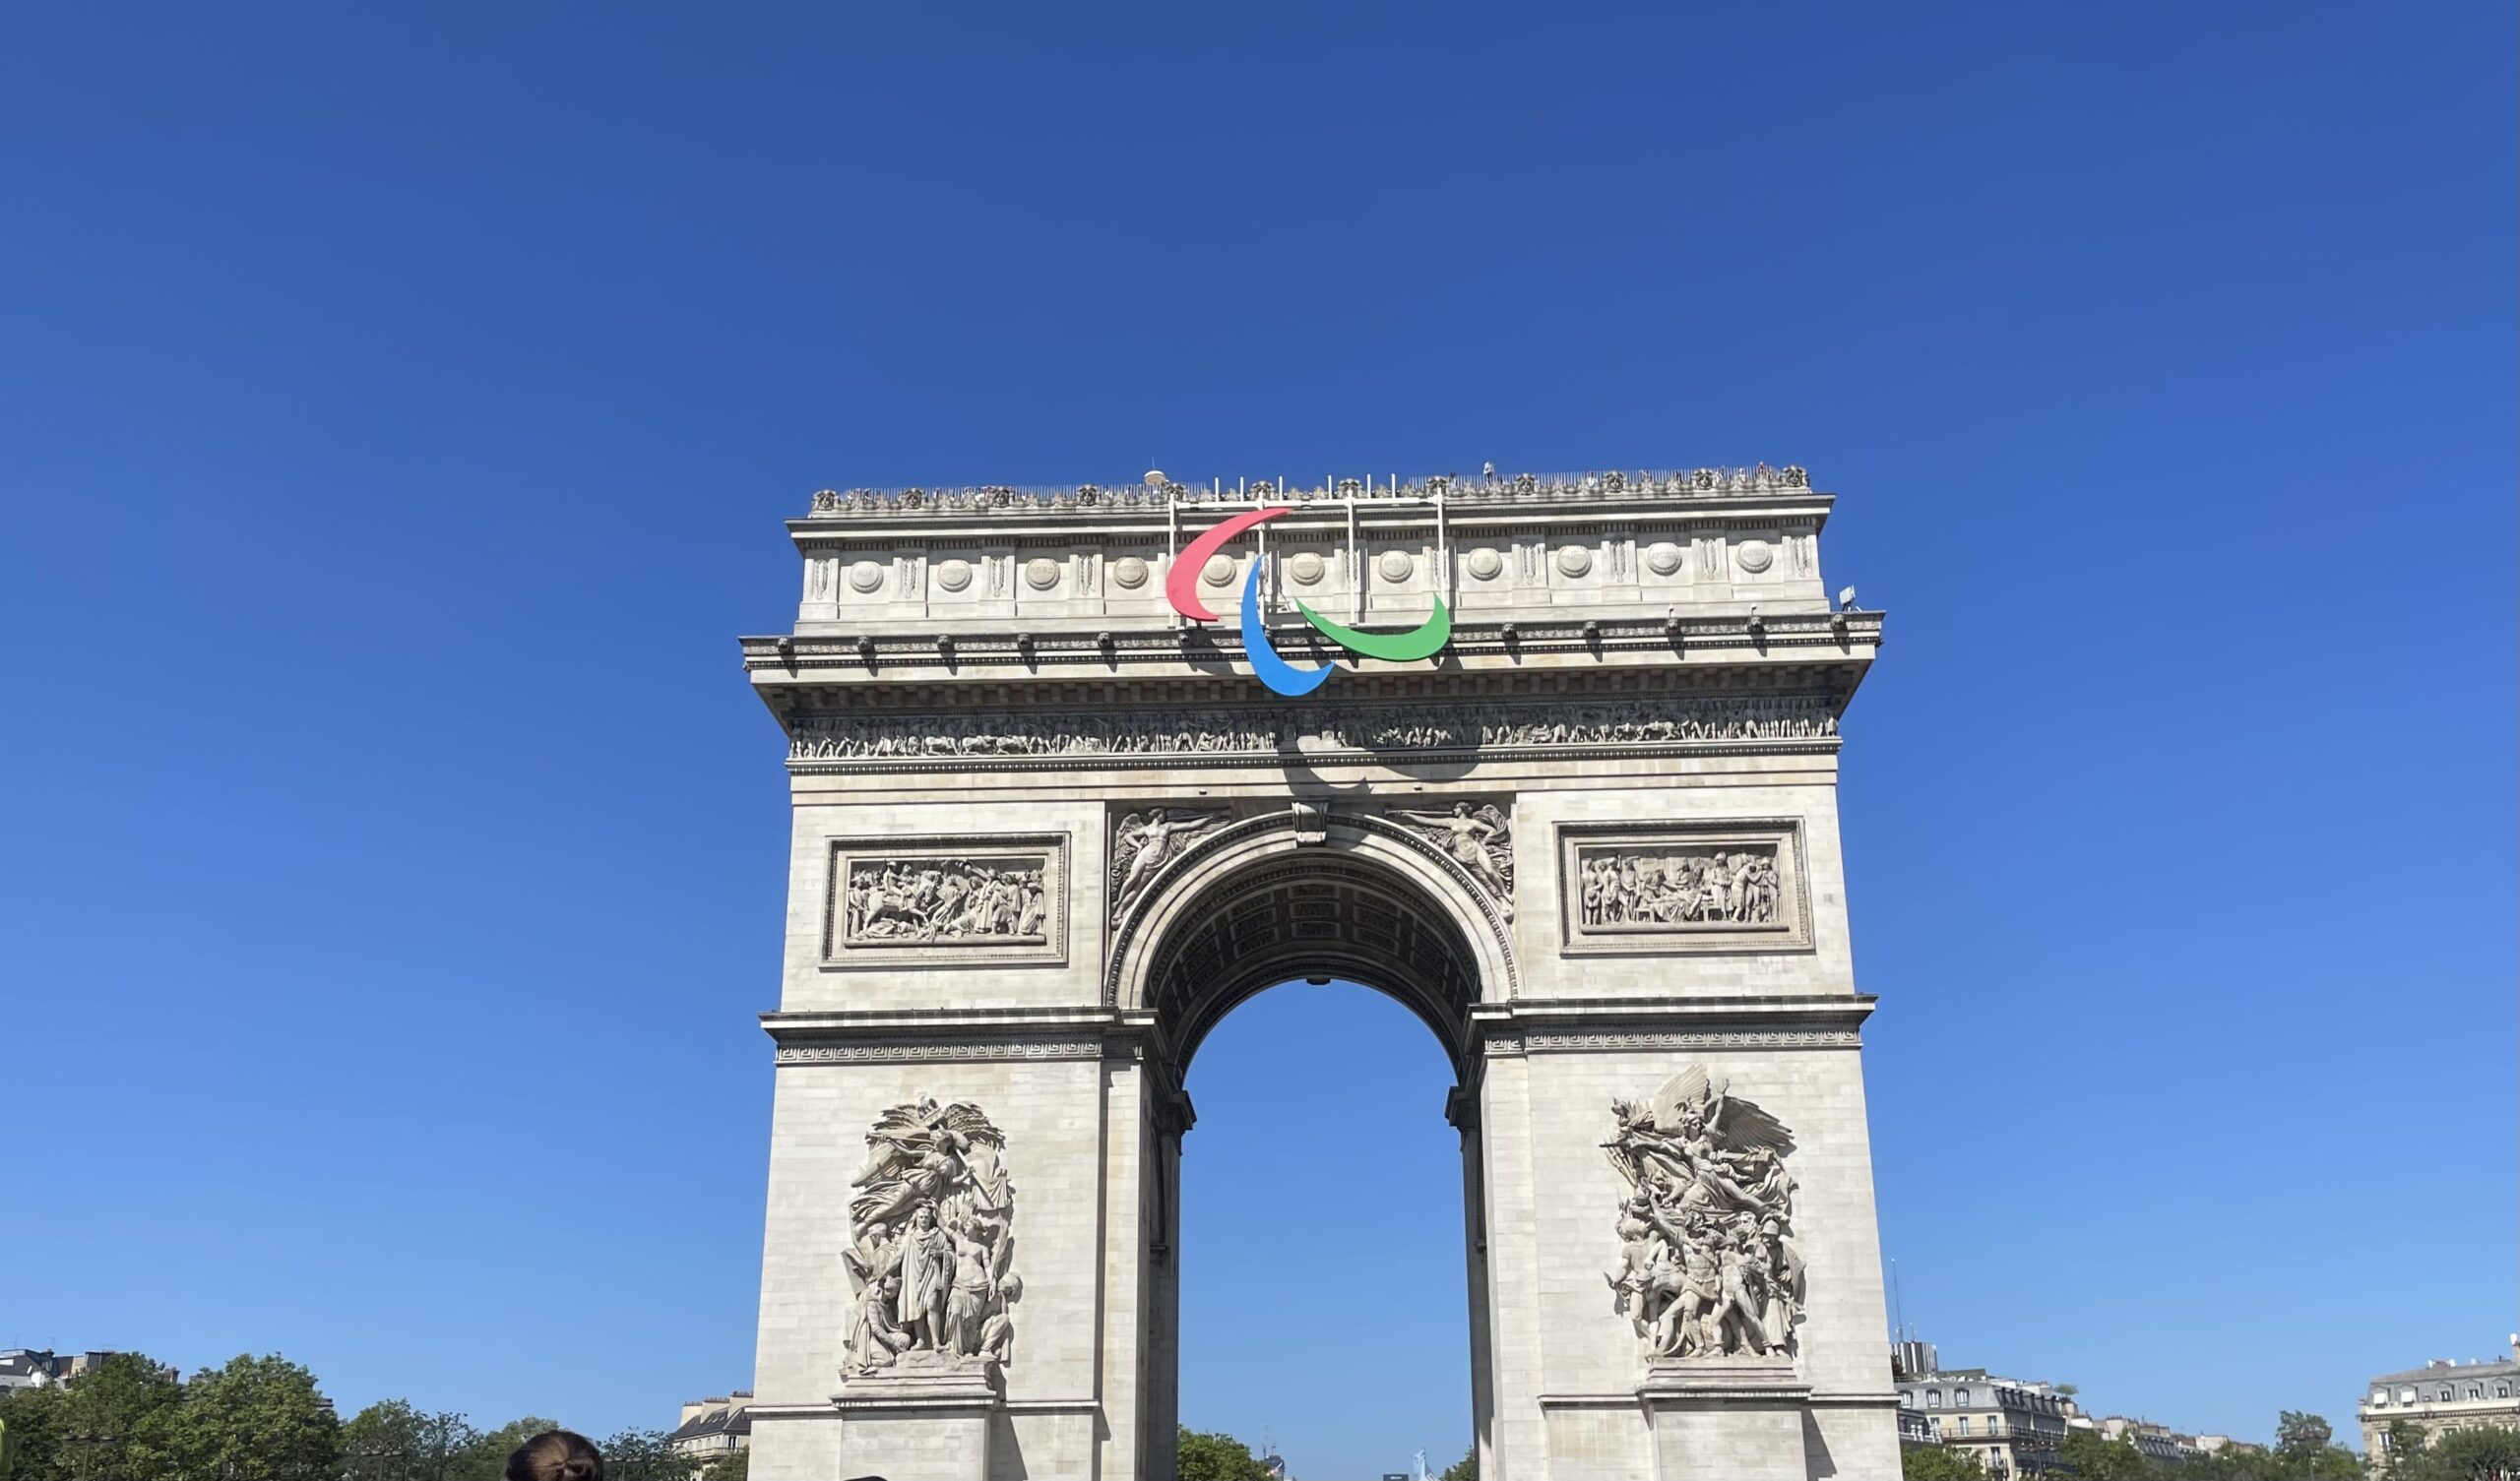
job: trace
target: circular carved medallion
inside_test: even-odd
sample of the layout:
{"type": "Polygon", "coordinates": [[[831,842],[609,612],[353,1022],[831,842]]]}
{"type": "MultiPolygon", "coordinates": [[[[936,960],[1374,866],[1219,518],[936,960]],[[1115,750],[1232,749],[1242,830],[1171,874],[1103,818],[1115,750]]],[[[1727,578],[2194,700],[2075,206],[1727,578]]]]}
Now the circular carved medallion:
{"type": "Polygon", "coordinates": [[[1120,586],[1134,589],[1144,585],[1148,579],[1149,569],[1145,561],[1135,556],[1125,556],[1116,561],[1111,568],[1111,578],[1120,586]]]}
{"type": "Polygon", "coordinates": [[[1570,545],[1562,548],[1556,553],[1555,564],[1560,573],[1570,578],[1582,577],[1591,570],[1593,563],[1592,552],[1585,547],[1570,545]]]}
{"type": "Polygon", "coordinates": [[[1292,581],[1299,585],[1310,586],[1317,584],[1325,573],[1326,567],[1320,555],[1309,552],[1295,554],[1288,563],[1288,574],[1292,581]]]}
{"type": "Polygon", "coordinates": [[[862,593],[871,593],[882,586],[884,579],[884,567],[874,560],[860,560],[850,565],[848,578],[849,584],[853,589],[862,593]]]}
{"type": "Polygon", "coordinates": [[[1206,585],[1213,586],[1223,586],[1230,583],[1236,571],[1236,566],[1232,559],[1220,554],[1210,558],[1202,569],[1201,578],[1206,585]]]}
{"type": "Polygon", "coordinates": [[[1026,563],[1025,576],[1027,584],[1038,589],[1046,590],[1055,586],[1059,581],[1060,571],[1059,563],[1047,558],[1036,558],[1026,563]]]}
{"type": "Polygon", "coordinates": [[[1649,546],[1645,556],[1647,566],[1656,574],[1668,577],[1676,573],[1682,562],[1682,554],[1676,545],[1667,542],[1659,542],[1649,546]]]}
{"type": "Polygon", "coordinates": [[[1494,580],[1504,568],[1500,554],[1491,548],[1481,547],[1471,551],[1467,561],[1467,569],[1474,579],[1483,581],[1494,580]]]}
{"type": "Polygon", "coordinates": [[[936,566],[936,580],[939,586],[948,592],[960,592],[970,586],[974,571],[969,563],[960,559],[949,559],[936,566]]]}
{"type": "Polygon", "coordinates": [[[1391,550],[1384,552],[1377,560],[1377,571],[1384,580],[1391,582],[1399,582],[1407,580],[1414,570],[1414,559],[1405,551],[1391,550]]]}
{"type": "Polygon", "coordinates": [[[1735,557],[1740,569],[1747,573],[1756,574],[1768,570],[1774,560],[1771,546],[1765,541],[1753,539],[1744,541],[1736,547],[1735,557]]]}

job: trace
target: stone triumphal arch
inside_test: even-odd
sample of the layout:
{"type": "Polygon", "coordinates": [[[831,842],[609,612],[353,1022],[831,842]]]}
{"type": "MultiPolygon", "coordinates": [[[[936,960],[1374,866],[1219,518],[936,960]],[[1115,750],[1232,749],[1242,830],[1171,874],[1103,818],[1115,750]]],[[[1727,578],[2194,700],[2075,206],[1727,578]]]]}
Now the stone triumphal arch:
{"type": "Polygon", "coordinates": [[[1832,608],[1816,549],[1832,502],[1796,468],[1235,485],[824,492],[789,528],[804,567],[793,632],[743,642],[748,676],[787,733],[794,819],[783,995],[766,1023],[778,1063],[753,1432],[757,1481],[1170,1477],[1177,1405],[1178,1166],[1193,1118],[1183,1075],[1202,1038],[1240,999],[1288,979],[1354,978],[1413,1008],[1456,1068],[1478,1451],[1487,1480],[1888,1477],[1898,1474],[1861,1073],[1835,799],[1839,718],[1879,646],[1879,615],[1832,608]]]}

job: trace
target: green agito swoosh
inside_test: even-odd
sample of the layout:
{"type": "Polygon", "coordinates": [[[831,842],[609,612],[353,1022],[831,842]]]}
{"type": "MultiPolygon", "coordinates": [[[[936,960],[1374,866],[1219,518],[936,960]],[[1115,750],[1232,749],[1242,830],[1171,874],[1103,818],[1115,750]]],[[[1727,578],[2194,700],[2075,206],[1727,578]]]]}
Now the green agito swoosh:
{"type": "Polygon", "coordinates": [[[1295,604],[1302,616],[1315,628],[1340,645],[1362,655],[1390,661],[1410,661],[1429,657],[1443,648],[1449,640],[1451,625],[1450,613],[1440,597],[1434,597],[1434,610],[1428,621],[1409,632],[1385,635],[1370,634],[1326,620],[1299,599],[1295,604]]]}

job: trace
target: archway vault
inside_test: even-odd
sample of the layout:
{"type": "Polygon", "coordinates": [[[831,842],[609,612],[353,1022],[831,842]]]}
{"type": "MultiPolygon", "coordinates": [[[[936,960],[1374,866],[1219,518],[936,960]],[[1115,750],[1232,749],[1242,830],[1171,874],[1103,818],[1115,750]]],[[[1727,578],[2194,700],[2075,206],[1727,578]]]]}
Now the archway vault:
{"type": "Polygon", "coordinates": [[[1236,1006],[1269,987],[1290,980],[1351,979],[1383,992],[1409,1008],[1437,1035],[1459,1076],[1467,1080],[1479,1052],[1471,1010],[1481,1001],[1510,999],[1517,985],[1508,923],[1455,862],[1415,834],[1376,818],[1298,807],[1245,820],[1201,840],[1168,867],[1118,927],[1106,975],[1106,1002],[1150,1020],[1159,1054],[1175,1086],[1207,1034],[1236,1006]]]}

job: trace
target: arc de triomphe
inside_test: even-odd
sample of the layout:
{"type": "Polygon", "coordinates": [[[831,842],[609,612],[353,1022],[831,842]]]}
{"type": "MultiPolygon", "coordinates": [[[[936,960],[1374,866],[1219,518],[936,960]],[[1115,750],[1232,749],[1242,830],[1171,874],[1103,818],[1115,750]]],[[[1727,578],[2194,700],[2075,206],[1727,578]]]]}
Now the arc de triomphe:
{"type": "Polygon", "coordinates": [[[1486,1481],[1894,1477],[1899,1473],[1858,1031],[1872,1005],[1855,990],[1836,811],[1838,720],[1880,644],[1879,614],[1831,608],[1816,549],[1832,502],[1796,468],[1241,484],[823,493],[789,528],[805,571],[794,631],[742,644],[749,678],[788,735],[793,827],[783,999],[764,1018],[778,1063],[753,1426],[756,1481],[1170,1477],[1177,1402],[1178,1170],[1193,1116],[1183,1078],[1205,1034],[1242,999],[1286,980],[1353,978],[1407,1004],[1443,1043],[1458,1076],[1445,1112],[1461,1132],[1476,1442],[1486,1481]]]}

